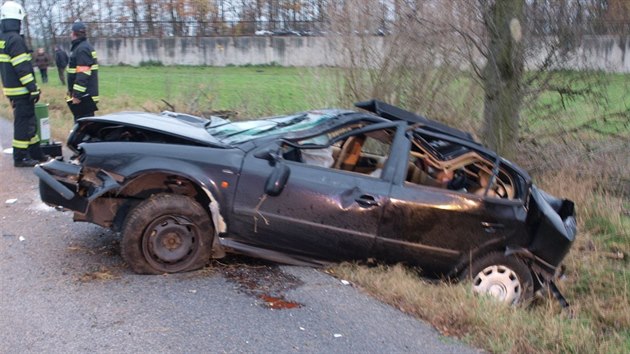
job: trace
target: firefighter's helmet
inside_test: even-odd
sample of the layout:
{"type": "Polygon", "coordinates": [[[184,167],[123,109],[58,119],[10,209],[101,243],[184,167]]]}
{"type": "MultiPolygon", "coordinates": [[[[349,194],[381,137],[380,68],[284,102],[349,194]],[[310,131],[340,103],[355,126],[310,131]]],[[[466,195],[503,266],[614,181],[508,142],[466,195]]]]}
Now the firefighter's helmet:
{"type": "Polygon", "coordinates": [[[0,20],[11,19],[22,21],[26,15],[24,8],[18,3],[14,1],[6,1],[0,8],[0,20]]]}

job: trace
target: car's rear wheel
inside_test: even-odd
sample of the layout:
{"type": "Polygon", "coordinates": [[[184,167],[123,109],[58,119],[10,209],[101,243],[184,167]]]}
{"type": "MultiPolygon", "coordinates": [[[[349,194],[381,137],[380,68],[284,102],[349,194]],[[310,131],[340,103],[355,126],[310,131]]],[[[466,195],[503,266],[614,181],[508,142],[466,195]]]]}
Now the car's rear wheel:
{"type": "Polygon", "coordinates": [[[490,295],[500,301],[511,305],[524,304],[529,303],[533,296],[533,281],[532,274],[529,268],[522,260],[515,256],[506,256],[500,252],[494,252],[486,255],[475,261],[466,269],[461,273],[460,279],[469,281],[475,293],[490,295]]]}
{"type": "Polygon", "coordinates": [[[147,199],[132,210],[125,221],[122,233],[121,252],[123,257],[133,271],[142,274],[156,274],[181,272],[193,270],[203,267],[208,261],[211,255],[211,245],[214,232],[209,215],[195,200],[186,196],[170,194],[159,194],[147,199]]]}

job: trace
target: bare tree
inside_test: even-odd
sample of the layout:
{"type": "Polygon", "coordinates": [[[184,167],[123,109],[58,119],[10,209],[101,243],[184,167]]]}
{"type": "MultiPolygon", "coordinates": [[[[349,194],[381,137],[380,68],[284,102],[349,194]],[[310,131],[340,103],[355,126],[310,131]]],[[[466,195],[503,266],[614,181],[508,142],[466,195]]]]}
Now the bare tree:
{"type": "Polygon", "coordinates": [[[484,87],[484,120],[483,131],[484,141],[502,154],[511,158],[515,157],[521,129],[520,112],[536,100],[541,93],[553,91],[558,94],[573,98],[577,96],[588,97],[593,101],[601,98],[589,71],[576,73],[571,81],[564,80],[557,69],[562,68],[563,64],[576,58],[576,51],[579,47],[585,33],[592,33],[591,26],[595,19],[593,15],[594,5],[585,1],[559,0],[552,3],[542,0],[527,1],[523,0],[478,0],[476,12],[480,14],[483,26],[477,26],[478,32],[460,32],[469,45],[474,46],[483,57],[485,66],[476,72],[484,87]],[[577,90],[575,82],[582,82],[577,90]]]}
{"type": "Polygon", "coordinates": [[[140,24],[139,7],[137,1],[138,0],[125,0],[125,4],[128,9],[129,9],[131,13],[131,17],[133,28],[133,35],[137,36],[141,36],[142,32],[140,24]]]}
{"type": "Polygon", "coordinates": [[[218,10],[216,5],[206,0],[191,0],[191,15],[194,20],[197,24],[196,36],[206,36],[210,34],[208,23],[211,22],[216,21],[218,17],[218,10]]]}
{"type": "MultiPolygon", "coordinates": [[[[375,97],[384,99],[447,121],[469,112],[471,104],[460,97],[475,96],[475,87],[458,87],[454,94],[453,87],[461,84],[458,78],[469,73],[483,91],[482,133],[484,142],[507,157],[514,157],[522,126],[520,116],[524,107],[529,107],[542,92],[553,92],[569,99],[579,96],[602,101],[602,90],[596,88],[597,82],[588,77],[589,73],[574,73],[568,80],[557,72],[565,63],[575,59],[575,53],[585,33],[592,33],[592,25],[598,17],[597,11],[606,15],[610,10],[602,4],[603,0],[558,0],[551,2],[544,0],[485,0],[417,1],[395,0],[391,2],[347,0],[330,4],[331,30],[338,35],[338,48],[343,51],[345,71],[342,96],[347,101],[375,97]],[[388,35],[380,40],[374,37],[375,32],[385,30],[388,35]]],[[[546,112],[553,112],[547,107],[546,112]]]]}
{"type": "Polygon", "coordinates": [[[487,34],[487,49],[483,51],[486,61],[481,74],[484,90],[484,126],[483,130],[484,140],[488,145],[509,158],[514,156],[519,129],[519,121],[523,95],[524,54],[522,26],[524,22],[525,0],[505,0],[497,1],[480,0],[484,28],[487,34]]]}
{"type": "Polygon", "coordinates": [[[474,97],[474,91],[465,86],[454,89],[462,74],[461,69],[465,62],[457,51],[458,45],[462,40],[448,25],[458,13],[452,11],[450,2],[434,2],[429,5],[422,2],[397,1],[391,11],[378,0],[363,1],[347,0],[343,2],[329,2],[329,9],[331,41],[342,54],[343,81],[340,85],[342,101],[346,105],[369,98],[378,98],[459,126],[471,120],[462,120],[461,113],[470,114],[470,109],[459,109],[458,106],[469,107],[474,97]],[[427,6],[427,21],[417,15],[427,6]]]}
{"type": "Polygon", "coordinates": [[[156,24],[156,21],[158,21],[157,15],[158,9],[157,11],[156,4],[157,0],[142,0],[143,9],[144,15],[144,21],[147,26],[147,34],[150,36],[157,36],[158,32],[156,24]]]}

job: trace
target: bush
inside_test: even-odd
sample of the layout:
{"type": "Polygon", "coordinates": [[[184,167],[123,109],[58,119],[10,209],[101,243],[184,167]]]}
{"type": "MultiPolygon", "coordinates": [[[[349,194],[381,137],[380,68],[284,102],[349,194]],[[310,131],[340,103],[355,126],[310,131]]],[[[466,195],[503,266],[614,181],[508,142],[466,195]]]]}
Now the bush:
{"type": "Polygon", "coordinates": [[[160,61],[148,60],[150,61],[141,61],[139,64],[140,67],[160,67],[164,66],[162,62],[160,61]]]}

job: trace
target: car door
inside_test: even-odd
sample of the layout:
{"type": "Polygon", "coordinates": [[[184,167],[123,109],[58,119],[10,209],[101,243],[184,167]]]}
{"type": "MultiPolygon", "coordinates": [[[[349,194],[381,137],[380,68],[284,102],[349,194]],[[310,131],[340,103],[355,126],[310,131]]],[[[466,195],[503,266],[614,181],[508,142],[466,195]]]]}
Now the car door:
{"type": "MultiPolygon", "coordinates": [[[[514,231],[522,228],[526,215],[520,200],[509,200],[489,197],[468,192],[418,184],[407,181],[401,181],[392,185],[389,203],[386,207],[375,248],[375,256],[392,261],[404,261],[419,266],[428,273],[447,273],[472,252],[482,248],[500,244],[505,245],[508,239],[516,243],[515,237],[521,237],[522,233],[514,231]]],[[[400,168],[406,169],[410,166],[405,162],[400,168]]]]}
{"type": "Polygon", "coordinates": [[[385,211],[376,248],[376,255],[393,261],[404,261],[419,265],[424,269],[431,272],[447,272],[471,251],[491,244],[504,242],[510,235],[517,220],[519,212],[520,203],[497,200],[436,188],[406,183],[402,185],[392,187],[390,202],[385,211]]]}
{"type": "Polygon", "coordinates": [[[265,195],[264,186],[274,168],[267,159],[256,157],[258,152],[275,147],[271,146],[264,146],[249,153],[245,159],[237,190],[234,207],[234,217],[229,229],[239,241],[279,251],[329,260],[354,259],[367,258],[373,246],[391,185],[390,180],[359,173],[285,160],[277,162],[286,165],[290,168],[290,176],[283,191],[276,197],[265,195]]]}

